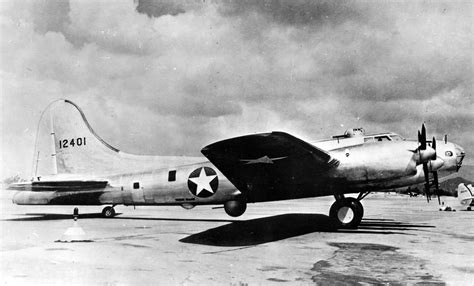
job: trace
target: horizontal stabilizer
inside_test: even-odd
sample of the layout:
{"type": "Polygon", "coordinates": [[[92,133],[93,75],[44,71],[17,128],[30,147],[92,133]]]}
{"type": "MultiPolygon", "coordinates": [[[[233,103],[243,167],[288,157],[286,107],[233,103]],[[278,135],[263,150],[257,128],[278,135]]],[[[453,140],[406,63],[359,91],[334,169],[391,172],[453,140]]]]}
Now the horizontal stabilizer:
{"type": "Polygon", "coordinates": [[[243,136],[220,141],[204,147],[201,151],[240,191],[246,194],[248,198],[258,201],[264,193],[266,197],[270,193],[276,198],[286,196],[285,192],[296,189],[300,186],[309,186],[314,184],[320,179],[325,177],[324,173],[330,169],[338,166],[340,162],[331,157],[328,153],[302,140],[284,132],[272,132],[243,136]]]}
{"type": "Polygon", "coordinates": [[[72,180],[67,181],[41,181],[27,182],[15,183],[8,186],[8,190],[23,191],[39,191],[37,192],[46,191],[55,191],[64,192],[68,191],[75,192],[80,191],[103,190],[107,185],[108,181],[88,181],[72,180]]]}

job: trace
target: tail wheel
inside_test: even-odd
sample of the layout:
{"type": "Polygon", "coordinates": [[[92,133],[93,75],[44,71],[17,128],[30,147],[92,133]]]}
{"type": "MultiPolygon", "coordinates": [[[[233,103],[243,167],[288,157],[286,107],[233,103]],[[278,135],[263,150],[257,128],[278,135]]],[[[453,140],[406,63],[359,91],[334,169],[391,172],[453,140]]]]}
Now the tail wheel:
{"type": "Polygon", "coordinates": [[[351,198],[345,198],[341,200],[336,200],[336,202],[331,206],[329,215],[332,218],[336,219],[338,223],[340,228],[353,229],[359,226],[363,216],[363,209],[362,205],[358,200],[351,198]]]}
{"type": "Polygon", "coordinates": [[[102,211],[102,216],[106,218],[110,218],[114,217],[116,213],[113,207],[109,206],[105,207],[102,211]]]}

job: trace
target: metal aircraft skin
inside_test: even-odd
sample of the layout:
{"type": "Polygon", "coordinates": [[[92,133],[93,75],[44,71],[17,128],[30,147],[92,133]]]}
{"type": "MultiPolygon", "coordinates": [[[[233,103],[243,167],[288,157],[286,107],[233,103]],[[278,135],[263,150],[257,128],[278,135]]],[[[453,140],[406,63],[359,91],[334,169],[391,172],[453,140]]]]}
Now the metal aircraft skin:
{"type": "Polygon", "coordinates": [[[427,193],[433,185],[436,192],[438,185],[438,175],[444,176],[459,170],[465,155],[463,148],[446,140],[437,143],[435,139],[427,142],[424,124],[417,140],[407,140],[394,133],[365,135],[363,129],[353,129],[331,139],[309,143],[286,133],[276,132],[248,135],[220,141],[204,147],[201,151],[206,157],[152,156],[131,155],[114,148],[99,137],[90,126],[82,110],[71,101],[62,99],[52,102],[43,113],[38,128],[32,181],[12,184],[9,189],[18,191],[13,198],[13,203],[21,205],[107,205],[102,212],[105,217],[114,217],[114,205],[179,205],[188,209],[198,205],[222,205],[229,216],[240,216],[245,212],[247,203],[325,196],[334,196],[336,200],[330,210],[330,215],[341,228],[357,228],[363,216],[363,207],[360,202],[369,192],[386,190],[425,182],[427,193]],[[45,150],[39,150],[40,141],[50,146],[45,150]],[[358,198],[344,197],[347,193],[359,193],[358,198]],[[40,124],[47,127],[40,131],[40,124]]]}

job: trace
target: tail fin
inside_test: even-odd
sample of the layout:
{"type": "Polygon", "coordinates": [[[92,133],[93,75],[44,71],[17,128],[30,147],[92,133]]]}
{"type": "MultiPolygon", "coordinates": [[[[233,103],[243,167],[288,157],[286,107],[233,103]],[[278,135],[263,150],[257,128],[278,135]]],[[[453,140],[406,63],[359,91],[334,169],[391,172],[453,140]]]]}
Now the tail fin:
{"type": "Polygon", "coordinates": [[[94,131],[89,124],[82,110],[75,104],[68,100],[64,100],[64,105],[58,106],[53,115],[52,120],[52,130],[55,141],[55,153],[57,169],[57,173],[80,173],[103,172],[108,170],[107,166],[115,162],[114,158],[117,157],[119,150],[113,147],[100,138],[94,131]]]}
{"type": "Polygon", "coordinates": [[[460,183],[462,184],[459,184],[457,189],[458,199],[461,205],[466,206],[470,206],[470,205],[473,200],[473,195],[471,191],[468,186],[467,187],[464,183],[460,183]]]}
{"type": "Polygon", "coordinates": [[[46,177],[50,175],[64,174],[85,175],[89,178],[98,176],[122,174],[132,172],[136,173],[185,164],[201,162],[203,158],[187,158],[179,156],[151,156],[127,154],[113,147],[97,135],[88,122],[82,110],[74,103],[68,100],[61,99],[51,103],[42,114],[38,126],[35,147],[35,155],[33,163],[33,180],[38,180],[38,177],[46,177]]]}
{"type": "Polygon", "coordinates": [[[100,138],[94,131],[89,124],[83,112],[77,105],[70,101],[61,99],[50,104],[43,113],[38,126],[37,137],[35,147],[34,178],[40,175],[58,174],[97,174],[108,173],[108,170],[112,168],[119,158],[119,150],[113,147],[100,138]],[[46,174],[44,173],[44,169],[48,170],[46,174]],[[45,159],[48,157],[52,158],[49,160],[45,159]],[[38,174],[39,170],[43,174],[38,174]]]}

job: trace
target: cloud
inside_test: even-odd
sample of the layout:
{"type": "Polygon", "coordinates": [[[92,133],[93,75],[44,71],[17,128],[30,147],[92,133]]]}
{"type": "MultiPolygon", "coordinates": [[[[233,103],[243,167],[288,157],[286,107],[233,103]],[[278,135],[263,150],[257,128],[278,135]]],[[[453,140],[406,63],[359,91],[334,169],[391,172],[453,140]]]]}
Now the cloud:
{"type": "MultiPolygon", "coordinates": [[[[470,2],[391,2],[369,3],[362,1],[121,1],[43,1],[9,1],[1,5],[1,62],[2,88],[2,134],[7,133],[12,139],[1,144],[3,160],[10,167],[6,172],[15,172],[20,167],[14,155],[17,145],[27,146],[33,134],[37,114],[53,99],[64,96],[77,102],[84,110],[99,134],[112,144],[126,151],[153,154],[198,154],[200,147],[216,140],[248,133],[275,130],[285,130],[307,139],[325,137],[343,132],[344,128],[364,126],[370,133],[391,130],[412,138],[423,121],[428,123],[429,131],[441,136],[448,132],[453,141],[474,149],[474,138],[469,132],[474,122],[472,88],[472,19],[470,2]],[[16,113],[26,110],[29,115],[20,121],[16,113]]],[[[21,157],[30,157],[29,151],[23,151],[21,157]]]]}
{"type": "MultiPolygon", "coordinates": [[[[219,11],[225,16],[230,16],[247,17],[251,14],[260,14],[267,18],[271,22],[275,22],[291,26],[315,25],[320,26],[325,24],[336,25],[348,21],[367,21],[366,17],[364,13],[357,2],[351,1],[317,1],[305,0],[291,1],[269,0],[265,1],[249,0],[243,1],[222,1],[222,5],[219,5],[219,11]]],[[[367,4],[365,8],[369,7],[367,4]]]]}
{"type": "Polygon", "coordinates": [[[177,16],[175,15],[181,14],[193,9],[199,9],[203,1],[195,0],[196,1],[178,0],[166,0],[162,1],[146,0],[139,0],[136,8],[137,12],[145,14],[151,17],[160,17],[166,15],[177,16]]]}

